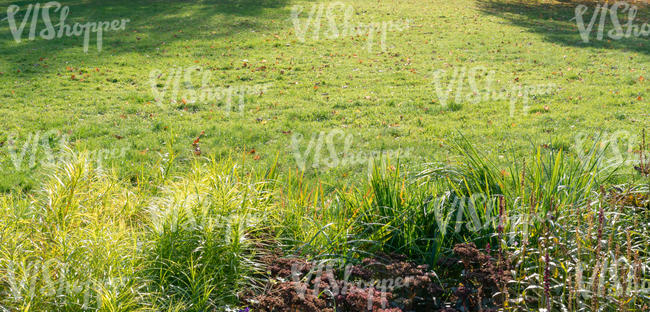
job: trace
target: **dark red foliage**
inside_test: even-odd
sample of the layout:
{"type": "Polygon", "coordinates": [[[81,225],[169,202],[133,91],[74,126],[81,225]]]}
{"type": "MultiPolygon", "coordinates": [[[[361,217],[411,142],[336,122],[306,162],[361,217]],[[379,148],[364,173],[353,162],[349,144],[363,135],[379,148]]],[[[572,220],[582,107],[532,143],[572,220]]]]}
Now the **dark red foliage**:
{"type": "Polygon", "coordinates": [[[293,282],[284,282],[278,284],[274,287],[266,294],[261,295],[256,298],[255,310],[266,311],[288,312],[301,311],[313,311],[334,312],[333,308],[328,308],[325,301],[317,297],[311,289],[306,289],[305,293],[301,296],[297,290],[297,287],[304,287],[293,282]]]}
{"type": "Polygon", "coordinates": [[[381,254],[376,257],[363,259],[360,264],[346,267],[334,267],[320,266],[298,258],[281,258],[277,256],[267,256],[261,259],[267,268],[269,282],[263,294],[245,296],[244,301],[251,305],[254,311],[299,311],[360,312],[441,311],[445,312],[460,311],[490,311],[500,306],[491,298],[494,293],[500,291],[509,278],[503,269],[507,264],[499,264],[487,254],[478,250],[473,243],[456,245],[453,251],[457,258],[446,258],[439,262],[438,267],[445,273],[443,285],[433,271],[426,265],[418,265],[409,261],[403,255],[391,255],[381,254]],[[292,276],[292,268],[296,275],[292,276]]]}
{"type": "Polygon", "coordinates": [[[486,311],[495,310],[503,303],[493,299],[493,294],[504,290],[506,283],[512,278],[507,271],[508,263],[498,263],[489,255],[480,251],[474,243],[457,244],[453,249],[454,254],[459,257],[464,269],[460,282],[454,293],[456,305],[467,311],[477,311],[481,310],[486,311]]]}

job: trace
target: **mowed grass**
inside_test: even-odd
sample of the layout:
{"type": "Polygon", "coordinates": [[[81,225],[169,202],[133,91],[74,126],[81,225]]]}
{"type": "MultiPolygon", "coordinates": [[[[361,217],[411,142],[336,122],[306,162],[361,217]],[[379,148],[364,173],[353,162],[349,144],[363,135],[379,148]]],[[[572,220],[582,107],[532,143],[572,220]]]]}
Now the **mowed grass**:
{"type": "MultiPolygon", "coordinates": [[[[27,41],[28,23],[21,43],[14,41],[6,20],[0,24],[0,125],[0,310],[41,311],[178,311],[265,310],[246,297],[274,289],[263,260],[268,254],[297,255],[308,260],[343,260],[358,264],[362,259],[385,251],[403,254],[416,263],[429,264],[446,290],[439,304],[455,303],[452,294],[459,283],[475,288],[473,281],[453,275],[448,265],[437,261],[450,255],[457,244],[472,242],[482,250],[493,250],[512,264],[504,308],[524,312],[549,307],[571,310],[648,310],[648,179],[631,174],[619,185],[610,163],[633,158],[639,142],[630,138],[648,127],[648,69],[650,53],[648,37],[583,43],[572,19],[575,5],[550,2],[472,1],[349,1],[328,14],[326,2],[318,37],[310,24],[302,41],[292,19],[294,5],[304,6],[297,22],[303,27],[311,10],[318,13],[320,1],[102,1],[63,2],[71,9],[66,24],[130,19],[124,31],[104,32],[103,51],[97,51],[94,38],[84,54],[81,37],[27,41]],[[445,106],[436,89],[434,71],[445,70],[439,82],[454,85],[453,72],[479,68],[494,71],[493,90],[486,90],[485,77],[479,78],[479,91],[500,91],[505,88],[556,84],[550,93],[532,97],[527,115],[520,100],[511,115],[510,100],[485,97],[479,102],[450,100],[445,106]],[[409,27],[372,37],[361,27],[359,34],[332,36],[332,26],[342,33],[348,6],[353,24],[402,25],[407,19],[409,27]],[[241,112],[238,99],[195,100],[189,91],[200,91],[203,73],[212,73],[206,83],[213,92],[237,89],[254,90],[245,96],[241,112]],[[364,158],[382,151],[401,151],[405,153],[373,167],[371,180],[364,158]],[[186,73],[193,75],[178,82],[180,93],[157,94],[171,73],[186,73]],[[584,138],[604,131],[602,144],[584,138]],[[613,137],[618,149],[602,150],[613,137]]],[[[0,12],[13,3],[20,6],[19,23],[29,2],[1,2],[0,12]]],[[[632,163],[625,162],[622,173],[632,173],[632,163]]],[[[638,23],[648,20],[645,8],[638,23]]]]}
{"type": "MultiPolygon", "coordinates": [[[[68,136],[72,150],[124,149],[125,153],[110,158],[104,163],[118,168],[121,179],[137,185],[158,175],[151,166],[174,156],[177,163],[173,168],[187,168],[195,156],[192,142],[204,131],[200,141],[201,156],[247,158],[247,163],[266,167],[278,158],[278,171],[299,171],[291,143],[292,135],[304,135],[299,151],[306,151],[311,135],[336,130],[352,136],[349,151],[356,154],[399,149],[411,151],[399,163],[415,165],[433,161],[452,161],[457,154],[446,144],[460,132],[494,159],[511,159],[530,154],[532,144],[572,152],[576,134],[623,130],[633,134],[648,126],[650,104],[648,67],[650,63],[650,41],[645,37],[583,43],[572,19],[575,6],[557,3],[474,1],[352,1],[343,3],[353,7],[352,23],[410,22],[408,29],[387,32],[383,50],[378,35],[369,50],[366,34],[328,39],[329,21],[324,13],[319,39],[314,39],[312,25],[307,30],[304,43],[298,37],[290,14],[293,4],[305,6],[299,20],[305,23],[314,2],[282,1],[63,1],[71,9],[66,23],[131,19],[124,31],[104,32],[103,50],[98,52],[92,36],[88,53],[83,53],[82,37],[27,41],[29,23],[20,43],[14,41],[6,20],[0,24],[0,85],[1,163],[0,186],[1,191],[27,191],[38,186],[47,169],[40,165],[44,152],[29,145],[24,159],[37,155],[35,165],[15,166],[11,150],[14,146],[19,156],[31,134],[56,131],[51,144],[56,155],[56,137],[68,136]],[[512,117],[508,100],[457,103],[444,107],[437,96],[432,73],[438,69],[448,71],[441,84],[447,86],[455,68],[480,66],[493,70],[496,88],[554,83],[559,87],[549,94],[530,99],[530,112],[524,115],[520,101],[512,117]],[[149,74],[155,69],[164,74],[157,82],[162,84],[171,70],[194,66],[213,73],[209,85],[214,88],[269,85],[265,93],[246,95],[243,111],[227,112],[223,101],[186,102],[182,94],[171,100],[169,91],[161,103],[156,104],[149,74]]],[[[367,173],[364,163],[317,169],[308,167],[307,176],[338,185],[356,182],[367,173]]],[[[10,4],[20,5],[19,23],[29,2],[0,1],[3,13],[10,4]]],[[[338,136],[333,144],[339,159],[345,154],[343,136],[338,136]]],[[[334,21],[338,31],[342,32],[344,11],[337,8],[334,21]]],[[[193,76],[193,86],[201,86],[199,74],[193,76]]],[[[642,9],[641,20],[648,15],[642,9]]]]}

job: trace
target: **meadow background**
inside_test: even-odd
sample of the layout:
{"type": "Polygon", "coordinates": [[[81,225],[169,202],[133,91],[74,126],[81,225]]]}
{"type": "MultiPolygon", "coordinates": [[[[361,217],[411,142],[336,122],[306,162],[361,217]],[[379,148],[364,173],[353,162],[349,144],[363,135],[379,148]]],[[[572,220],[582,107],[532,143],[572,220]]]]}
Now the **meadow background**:
{"type": "MultiPolygon", "coordinates": [[[[473,242],[483,251],[486,245],[512,253],[520,261],[509,305],[513,309],[552,308],[645,310],[648,294],[619,292],[621,281],[588,288],[608,295],[580,303],[565,279],[576,275],[575,263],[584,261],[589,275],[603,276],[602,254],[627,254],[630,266],[620,276],[634,275],[648,259],[648,177],[643,175],[643,131],[650,123],[650,40],[646,37],[582,41],[574,19],[577,2],[496,0],[492,1],[344,1],[331,20],[339,33],[344,29],[344,7],[353,8],[352,24],[391,23],[408,26],[369,38],[368,32],[330,38],[330,21],[324,12],[318,37],[310,24],[302,41],[291,14],[296,5],[304,7],[297,23],[306,23],[313,4],[327,9],[331,2],[275,0],[205,1],[86,1],[62,1],[71,10],[66,23],[130,19],[123,31],[104,32],[102,51],[97,51],[93,35],[86,54],[81,37],[14,41],[6,19],[0,25],[0,196],[3,284],[0,308],[7,310],[140,310],[199,311],[256,307],[241,293],[250,288],[262,294],[268,281],[261,258],[269,249],[259,245],[280,246],[279,254],[296,254],[307,259],[345,259],[354,263],[380,252],[395,252],[437,270],[439,257],[451,255],[456,244],[473,242]],[[479,67],[494,72],[492,90],[479,80],[480,91],[491,92],[518,86],[555,85],[546,93],[530,97],[527,114],[519,100],[512,114],[510,99],[485,98],[477,102],[452,100],[444,106],[436,89],[436,70],[445,70],[441,85],[454,84],[453,70],[479,67]],[[438,207],[455,216],[453,200],[474,194],[486,194],[481,221],[485,229],[445,235],[444,227],[455,228],[454,220],[443,226],[426,209],[433,198],[447,198],[438,207]],[[501,216],[497,194],[516,215],[556,213],[555,219],[537,222],[533,232],[509,223],[500,227],[486,212],[501,216]],[[193,100],[186,91],[199,92],[204,72],[212,74],[208,84],[211,90],[248,89],[242,99],[193,100]],[[312,135],[331,135],[335,141],[322,143],[320,166],[315,169],[313,155],[300,167],[312,135]],[[156,95],[172,72],[197,72],[181,84],[179,94],[156,95]],[[82,286],[42,292],[48,280],[77,282],[82,286]],[[358,154],[360,161],[346,164],[322,165],[332,153],[340,160],[358,154]],[[549,258],[555,259],[554,289],[545,291],[550,273],[549,258]],[[511,233],[521,241],[513,247],[496,234],[511,233]],[[521,240],[532,241],[537,253],[528,258],[521,240]],[[366,160],[373,153],[391,153],[390,159],[366,160]],[[574,247],[577,236],[590,238],[574,247]],[[298,135],[304,137],[297,145],[291,142],[298,135]]],[[[24,10],[32,1],[0,1],[1,12],[14,3],[24,10]]],[[[640,6],[637,24],[649,21],[647,7],[640,6]]],[[[646,268],[639,280],[648,279],[646,268]]]]}
{"type": "MultiPolygon", "coordinates": [[[[294,4],[306,6],[301,17],[305,20],[313,2],[257,1],[143,2],[121,1],[102,2],[74,1],[62,3],[71,7],[67,23],[130,19],[125,31],[105,32],[102,52],[96,51],[92,38],[88,54],[82,52],[82,37],[14,42],[6,21],[1,26],[3,58],[0,62],[2,89],[1,115],[3,172],[0,186],[4,191],[33,189],[38,183],[38,168],[15,168],[6,147],[8,136],[14,135],[19,154],[30,134],[54,130],[69,137],[70,145],[79,150],[126,148],[125,155],[113,161],[124,179],[150,179],[147,165],[154,164],[170,144],[185,167],[193,157],[191,142],[204,130],[201,147],[204,154],[220,157],[254,151],[263,167],[279,156],[279,168],[287,171],[297,168],[290,144],[292,134],[300,133],[309,139],[313,133],[338,129],[354,136],[353,151],[412,149],[412,164],[453,159],[448,143],[459,131],[493,156],[521,156],[530,152],[532,146],[546,144],[549,148],[570,151],[577,133],[615,132],[621,130],[638,135],[648,124],[648,83],[639,77],[647,76],[648,54],[647,37],[582,42],[573,20],[575,4],[526,2],[462,1],[361,1],[347,4],[354,8],[353,23],[410,20],[409,29],[387,33],[385,52],[377,41],[368,52],[365,35],[328,39],[325,15],[318,40],[312,39],[313,27],[307,30],[305,43],[298,39],[290,16],[294,4]],[[482,66],[494,72],[497,86],[556,84],[559,90],[530,100],[530,114],[524,115],[519,105],[511,118],[509,100],[441,106],[431,74],[438,69],[448,70],[443,86],[450,82],[454,67],[482,66]],[[270,85],[263,95],[247,95],[243,111],[226,112],[222,103],[183,103],[182,92],[173,100],[169,91],[160,105],[156,105],[149,77],[153,69],[166,74],[156,81],[162,83],[172,69],[195,66],[212,72],[212,87],[270,85]]],[[[359,166],[317,172],[333,183],[344,178],[342,174],[362,171],[359,166]]],[[[3,8],[14,3],[24,9],[29,2],[3,2],[3,8]]],[[[342,9],[336,27],[343,32],[342,9]]],[[[193,76],[195,86],[201,86],[199,74],[193,76]]]]}

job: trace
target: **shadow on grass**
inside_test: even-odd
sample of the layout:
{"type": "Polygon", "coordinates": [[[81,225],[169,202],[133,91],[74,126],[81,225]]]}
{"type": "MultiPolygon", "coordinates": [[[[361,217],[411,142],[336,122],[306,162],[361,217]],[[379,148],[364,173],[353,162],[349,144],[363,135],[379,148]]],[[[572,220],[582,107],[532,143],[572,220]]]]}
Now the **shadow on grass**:
{"type": "MultiPolygon", "coordinates": [[[[65,24],[71,26],[77,23],[108,21],[129,19],[125,30],[104,32],[102,53],[118,54],[128,52],[151,53],[163,45],[168,45],[176,41],[209,40],[221,38],[232,38],[241,32],[262,31],[277,27],[278,23],[274,24],[270,21],[289,18],[288,0],[205,0],[201,1],[183,0],[80,0],[76,1],[60,1],[62,5],[70,8],[65,24]]],[[[15,42],[6,19],[0,22],[0,55],[8,57],[10,62],[24,59],[21,55],[38,52],[44,57],[51,57],[63,54],[71,54],[80,58],[92,58],[92,52],[97,52],[96,43],[96,33],[90,32],[89,55],[83,56],[83,36],[64,37],[51,40],[42,39],[38,35],[45,26],[42,15],[38,16],[35,40],[28,40],[31,23],[31,16],[24,27],[20,43],[15,42]]],[[[29,5],[39,1],[12,1],[0,0],[0,20],[7,17],[7,9],[9,5],[18,5],[20,10],[15,17],[17,27],[21,23],[29,5]]],[[[49,13],[56,32],[58,28],[60,12],[50,8],[49,13]]],[[[47,2],[41,1],[41,7],[47,2]]]]}
{"type": "MultiPolygon", "coordinates": [[[[589,7],[583,15],[585,27],[587,27],[594,13],[596,5],[595,1],[573,1],[553,2],[509,0],[491,0],[485,1],[479,0],[479,7],[483,13],[497,16],[506,20],[512,24],[526,29],[531,32],[543,35],[546,41],[564,45],[583,48],[612,49],[650,54],[650,37],[646,36],[623,38],[619,40],[608,40],[607,33],[613,26],[610,16],[605,19],[604,26],[603,39],[599,41],[596,37],[598,30],[599,17],[597,18],[589,37],[588,43],[583,41],[576,23],[576,7],[581,4],[589,7]]],[[[629,2],[627,3],[638,6],[638,12],[633,24],[640,27],[650,20],[649,7],[629,2]]],[[[618,10],[618,18],[624,32],[628,30],[625,26],[627,22],[627,11],[618,10]]]]}

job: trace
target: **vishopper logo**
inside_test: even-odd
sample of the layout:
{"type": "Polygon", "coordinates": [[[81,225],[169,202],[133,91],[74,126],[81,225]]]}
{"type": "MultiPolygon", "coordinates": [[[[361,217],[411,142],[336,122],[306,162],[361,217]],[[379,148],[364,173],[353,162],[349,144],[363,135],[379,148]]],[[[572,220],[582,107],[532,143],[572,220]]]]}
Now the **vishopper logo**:
{"type": "Polygon", "coordinates": [[[273,84],[241,85],[218,87],[211,86],[212,78],[212,72],[199,66],[192,66],[190,67],[174,67],[167,71],[163,71],[159,69],[155,69],[150,72],[149,81],[156,104],[163,109],[167,100],[172,103],[182,102],[183,104],[192,103],[211,103],[223,106],[223,110],[228,114],[234,109],[234,104],[236,104],[239,112],[243,113],[247,96],[262,96],[273,84]],[[200,79],[200,85],[196,84],[200,79]]]}
{"type": "Polygon", "coordinates": [[[589,162],[593,156],[600,156],[598,159],[598,165],[602,168],[610,168],[627,167],[631,168],[639,162],[641,158],[641,140],[639,136],[626,130],[618,130],[611,133],[607,132],[596,133],[580,132],[575,135],[573,149],[580,160],[584,162],[589,162]]]}
{"type": "Polygon", "coordinates": [[[83,272],[83,268],[79,266],[74,267],[56,260],[51,259],[46,261],[37,260],[33,261],[7,261],[0,263],[0,286],[0,295],[10,302],[21,303],[27,302],[36,297],[48,297],[55,301],[62,306],[69,307],[73,306],[80,307],[84,310],[94,308],[101,309],[103,300],[103,293],[117,291],[130,282],[128,277],[106,277],[101,280],[86,278],[88,272],[83,272]]]}
{"type": "Polygon", "coordinates": [[[311,269],[305,276],[301,276],[305,264],[293,263],[291,269],[291,278],[299,297],[304,300],[308,285],[313,285],[312,293],[317,294],[326,293],[335,298],[338,296],[345,296],[354,292],[362,292],[367,295],[367,307],[368,311],[374,311],[377,307],[374,302],[375,296],[373,295],[375,291],[379,291],[379,304],[384,310],[388,303],[388,299],[386,295],[391,291],[407,287],[417,277],[411,276],[392,278],[350,281],[354,266],[348,264],[344,266],[338,265],[337,267],[331,262],[320,262],[311,266],[316,269],[311,269]],[[343,272],[343,279],[340,283],[334,279],[335,271],[343,272]]]}
{"type": "MultiPolygon", "coordinates": [[[[37,131],[29,134],[22,138],[17,133],[10,133],[2,146],[5,148],[16,171],[23,171],[32,169],[39,165],[44,166],[50,166],[60,164],[69,161],[71,157],[69,140],[69,136],[64,132],[54,129],[43,132],[37,131]]],[[[87,160],[94,162],[97,167],[101,168],[105,160],[123,158],[128,148],[115,148],[111,149],[96,149],[87,152],[87,160]]]]}
{"type": "Polygon", "coordinates": [[[255,228],[264,218],[258,214],[234,211],[230,211],[228,215],[223,215],[215,214],[213,207],[216,203],[210,200],[208,195],[187,194],[180,199],[171,201],[166,198],[154,198],[150,204],[148,210],[150,217],[152,229],[155,233],[161,234],[167,232],[194,231],[198,229],[211,228],[217,228],[224,231],[225,235],[225,240],[229,242],[239,240],[240,237],[231,236],[232,233],[238,233],[241,235],[245,235],[247,229],[255,228]],[[233,232],[232,229],[239,229],[233,232]]]}
{"type": "Polygon", "coordinates": [[[453,73],[440,69],[433,72],[433,81],[438,100],[443,107],[452,106],[458,106],[464,103],[470,103],[475,104],[485,101],[498,101],[509,100],[510,104],[510,116],[514,117],[517,107],[517,103],[521,102],[523,115],[528,115],[530,98],[550,94],[559,88],[553,83],[534,85],[528,85],[516,84],[509,88],[505,88],[495,89],[494,82],[495,70],[488,70],[486,67],[480,66],[469,68],[463,66],[454,68],[453,73]],[[448,80],[447,85],[443,85],[443,80],[448,80]]]}
{"type": "Polygon", "coordinates": [[[642,36],[646,37],[650,36],[650,26],[647,22],[640,25],[634,24],[638,10],[637,6],[624,2],[614,2],[610,8],[608,3],[600,4],[596,6],[592,15],[587,24],[584,16],[590,8],[585,5],[578,5],[575,9],[575,17],[571,20],[575,19],[582,41],[588,43],[596,22],[598,22],[598,27],[596,35],[596,39],[600,41],[604,38],[605,25],[608,15],[611,22],[612,29],[607,32],[607,36],[613,40],[618,40],[623,38],[638,37],[642,36]],[[627,13],[627,20],[623,27],[619,18],[619,13],[627,13]]]}
{"type": "Polygon", "coordinates": [[[459,195],[452,192],[448,192],[436,196],[432,196],[425,201],[424,212],[433,216],[442,237],[452,232],[457,235],[465,231],[472,233],[486,231],[492,233],[496,232],[503,235],[503,240],[516,245],[519,238],[527,239],[530,232],[534,230],[536,224],[547,221],[552,221],[553,216],[549,214],[521,212],[517,209],[507,206],[505,198],[501,195],[474,193],[470,195],[459,195]]]}
{"type": "Polygon", "coordinates": [[[387,50],[386,44],[388,33],[394,31],[401,32],[408,28],[410,21],[408,20],[398,22],[390,21],[374,22],[366,24],[360,22],[355,24],[352,21],[355,11],[353,7],[340,2],[334,2],[329,4],[325,12],[325,3],[313,4],[305,22],[301,22],[300,15],[303,13],[304,7],[300,5],[293,5],[291,12],[291,17],[296,35],[301,42],[306,42],[305,38],[311,26],[312,36],[313,40],[318,41],[320,37],[322,20],[324,11],[327,19],[327,29],[324,34],[329,39],[343,38],[347,36],[359,36],[367,34],[366,44],[368,52],[372,51],[376,35],[382,35],[379,39],[382,52],[387,50]],[[343,24],[340,32],[339,25],[341,14],[343,17],[343,24]]]}
{"type": "Polygon", "coordinates": [[[322,132],[312,134],[308,142],[302,134],[298,133],[293,134],[291,140],[291,146],[296,163],[300,169],[304,171],[308,168],[318,168],[329,169],[341,166],[349,166],[359,164],[367,164],[368,168],[368,174],[371,174],[373,165],[375,160],[402,158],[402,159],[410,157],[412,148],[389,150],[359,151],[355,153],[353,149],[354,136],[351,134],[346,134],[343,130],[335,129],[328,133],[322,132]],[[324,149],[327,149],[327,156],[323,155],[324,149]],[[344,147],[340,151],[340,146],[344,147]]]}
{"type": "Polygon", "coordinates": [[[650,281],[649,276],[650,272],[648,264],[622,255],[615,255],[612,253],[605,253],[602,258],[599,258],[596,264],[579,261],[570,265],[575,280],[576,294],[576,298],[579,305],[587,304],[591,302],[592,296],[597,298],[605,293],[605,288],[608,288],[607,292],[620,298],[646,297],[650,295],[650,281]],[[598,285],[598,289],[594,289],[593,285],[598,285]],[[591,269],[591,277],[589,274],[588,269],[591,269]]]}
{"type": "Polygon", "coordinates": [[[22,139],[15,133],[9,134],[5,143],[6,149],[15,168],[18,171],[33,169],[39,164],[44,165],[56,163],[61,161],[60,155],[56,155],[55,150],[65,150],[68,145],[68,135],[57,130],[50,130],[43,133],[39,131],[28,134],[23,143],[19,143],[22,139]]]}
{"type": "Polygon", "coordinates": [[[88,22],[84,24],[77,23],[70,25],[66,24],[66,20],[71,8],[64,6],[60,3],[53,0],[42,5],[39,3],[27,5],[25,14],[19,24],[17,22],[17,14],[20,10],[20,6],[16,5],[10,5],[7,9],[7,17],[2,20],[8,20],[10,30],[15,41],[20,44],[26,27],[31,16],[30,26],[28,36],[28,40],[32,41],[36,39],[39,14],[41,15],[45,28],[41,30],[37,33],[42,39],[51,40],[55,38],[70,37],[78,37],[83,35],[83,49],[86,54],[89,48],[91,32],[95,33],[96,39],[97,50],[101,52],[103,43],[103,35],[105,31],[116,31],[125,30],[126,24],[131,21],[127,19],[97,22],[88,22]],[[58,24],[54,24],[50,17],[50,9],[54,12],[59,12],[59,20],[58,24]]]}

